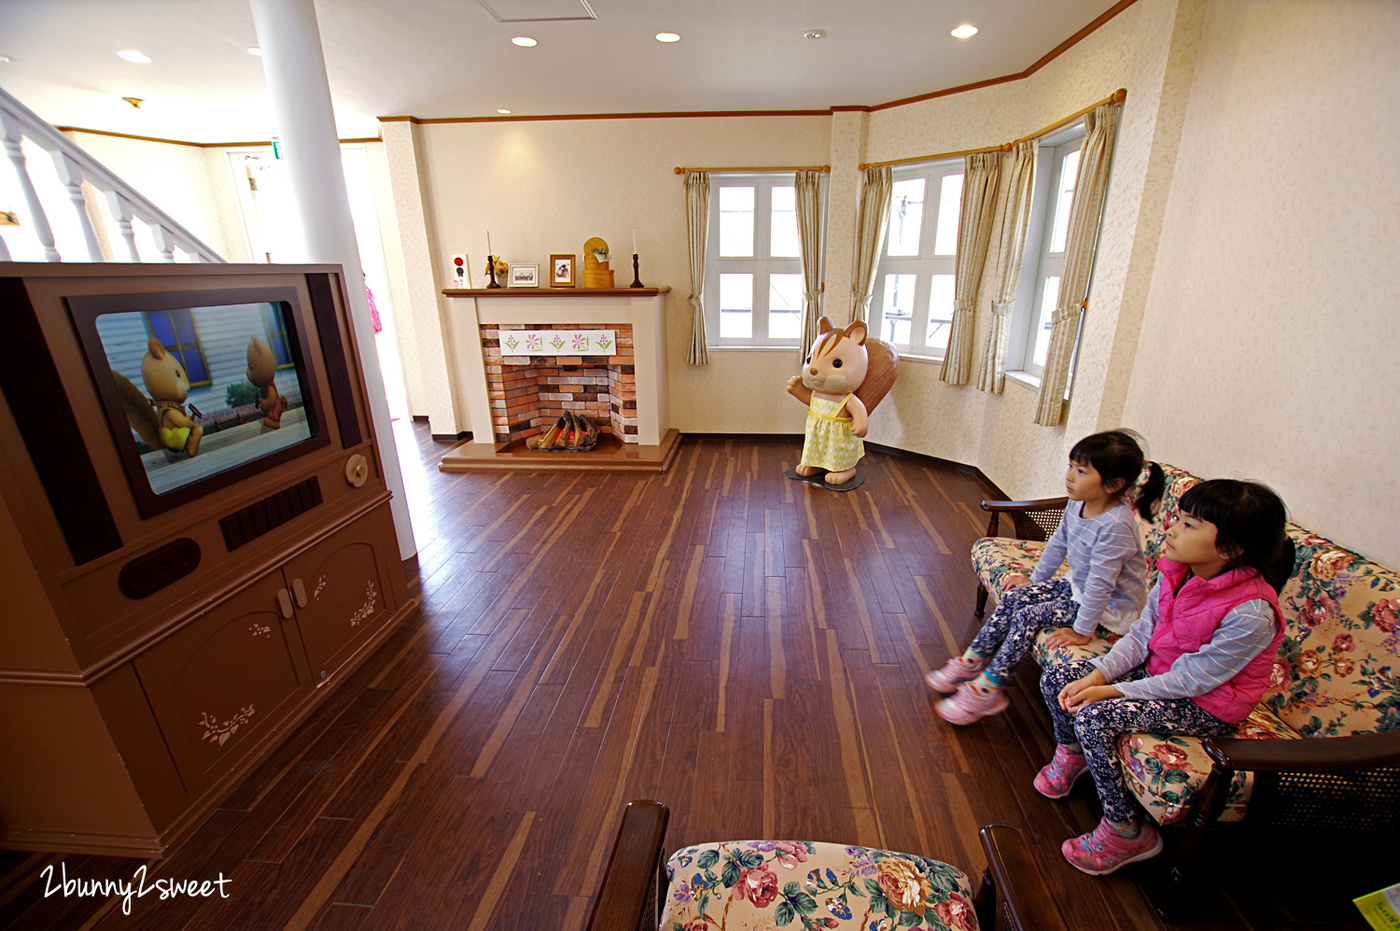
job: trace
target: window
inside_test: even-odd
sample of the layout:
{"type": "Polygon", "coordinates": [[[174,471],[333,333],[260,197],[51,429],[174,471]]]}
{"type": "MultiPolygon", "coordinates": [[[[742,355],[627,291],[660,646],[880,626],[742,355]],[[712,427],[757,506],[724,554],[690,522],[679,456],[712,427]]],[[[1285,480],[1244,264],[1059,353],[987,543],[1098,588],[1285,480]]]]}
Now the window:
{"type": "Polygon", "coordinates": [[[283,310],[284,305],[279,302],[269,302],[260,304],[263,322],[267,335],[267,342],[274,356],[277,370],[294,368],[283,310]]]}
{"type": "Polygon", "coordinates": [[[163,311],[150,311],[145,314],[150,334],[158,339],[166,349],[179,359],[187,377],[191,388],[211,385],[212,381],[195,326],[191,310],[186,308],[163,311]]]}
{"type": "Polygon", "coordinates": [[[706,327],[711,348],[746,346],[796,346],[800,339],[804,289],[793,177],[791,173],[756,175],[712,175],[709,232],[706,255],[706,327]]]}
{"type": "Polygon", "coordinates": [[[1043,374],[1064,263],[1069,221],[1084,131],[1083,125],[1079,124],[1046,139],[1039,149],[1036,170],[1037,179],[1023,264],[1012,321],[1007,361],[1009,370],[1026,372],[1038,378],[1043,374]]]}
{"type": "Polygon", "coordinates": [[[964,162],[958,159],[893,169],[890,214],[872,296],[871,321],[876,335],[895,344],[901,351],[914,355],[941,358],[946,351],[955,300],[955,269],[964,162]]]}

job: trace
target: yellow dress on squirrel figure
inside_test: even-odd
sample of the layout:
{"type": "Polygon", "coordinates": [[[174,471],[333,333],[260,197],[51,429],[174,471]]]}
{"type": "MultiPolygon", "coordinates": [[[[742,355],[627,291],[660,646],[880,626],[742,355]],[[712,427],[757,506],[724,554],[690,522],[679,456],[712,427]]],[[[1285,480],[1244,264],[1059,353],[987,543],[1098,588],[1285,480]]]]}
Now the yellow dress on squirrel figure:
{"type": "Polygon", "coordinates": [[[864,454],[862,439],[852,433],[852,416],[837,416],[853,395],[849,394],[837,400],[829,400],[814,392],[809,405],[801,463],[805,467],[822,469],[832,473],[854,468],[864,454]]]}

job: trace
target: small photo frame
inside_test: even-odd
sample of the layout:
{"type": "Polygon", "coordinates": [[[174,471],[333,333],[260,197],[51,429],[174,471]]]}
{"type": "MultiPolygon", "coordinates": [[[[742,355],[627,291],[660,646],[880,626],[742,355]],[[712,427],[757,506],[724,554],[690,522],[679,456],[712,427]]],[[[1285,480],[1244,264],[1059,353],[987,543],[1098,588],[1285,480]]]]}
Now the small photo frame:
{"type": "Polygon", "coordinates": [[[538,274],[539,268],[538,264],[514,264],[509,267],[509,275],[508,286],[512,288],[534,288],[539,287],[538,274]]]}
{"type": "Polygon", "coordinates": [[[571,254],[552,254],[550,264],[550,287],[563,288],[575,288],[576,264],[576,256],[571,254]]]}

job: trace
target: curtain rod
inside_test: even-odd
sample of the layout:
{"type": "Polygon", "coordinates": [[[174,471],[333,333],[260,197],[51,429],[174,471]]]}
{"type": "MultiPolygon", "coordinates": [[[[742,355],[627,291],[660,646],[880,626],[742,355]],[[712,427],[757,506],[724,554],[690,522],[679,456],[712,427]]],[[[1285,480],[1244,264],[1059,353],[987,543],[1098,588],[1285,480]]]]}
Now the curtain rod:
{"type": "Polygon", "coordinates": [[[984,153],[1009,151],[1022,143],[1042,136],[1069,123],[1106,104],[1125,102],[1127,94],[1126,89],[1120,88],[1111,95],[1030,134],[1008,143],[966,150],[867,163],[859,165],[861,172],[870,167],[892,166],[939,160],[984,153]]]}
{"type": "Polygon", "coordinates": [[[783,166],[703,168],[689,167],[677,167],[673,169],[675,174],[680,175],[688,172],[727,173],[791,172],[802,171],[817,171],[825,173],[830,173],[830,165],[795,167],[783,166]]]}

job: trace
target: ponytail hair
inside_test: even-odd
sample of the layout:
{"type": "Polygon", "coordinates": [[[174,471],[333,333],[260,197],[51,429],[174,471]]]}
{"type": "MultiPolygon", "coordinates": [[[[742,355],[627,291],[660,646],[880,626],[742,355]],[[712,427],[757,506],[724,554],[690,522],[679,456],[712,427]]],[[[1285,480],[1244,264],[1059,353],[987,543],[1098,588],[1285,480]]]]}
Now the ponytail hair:
{"type": "Polygon", "coordinates": [[[1179,506],[1181,512],[1214,525],[1217,531],[1216,548],[1229,559],[1225,568],[1255,568],[1278,593],[1293,573],[1295,548],[1285,529],[1287,514],[1283,501],[1273,490],[1258,482],[1229,479],[1215,479],[1196,483],[1181,496],[1179,506]]]}
{"type": "Polygon", "coordinates": [[[1141,436],[1132,430],[1120,429],[1093,434],[1080,440],[1070,449],[1069,460],[1092,466],[1106,486],[1116,481],[1121,485],[1112,495],[1115,501],[1123,499],[1136,487],[1134,508],[1140,516],[1149,521],[1153,519],[1156,506],[1165,491],[1165,475],[1158,463],[1147,461],[1141,446],[1141,436]],[[1146,468],[1147,479],[1139,487],[1138,480],[1146,468]]]}

